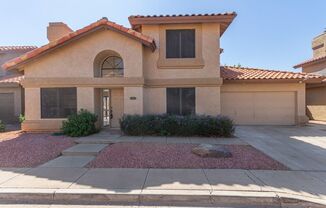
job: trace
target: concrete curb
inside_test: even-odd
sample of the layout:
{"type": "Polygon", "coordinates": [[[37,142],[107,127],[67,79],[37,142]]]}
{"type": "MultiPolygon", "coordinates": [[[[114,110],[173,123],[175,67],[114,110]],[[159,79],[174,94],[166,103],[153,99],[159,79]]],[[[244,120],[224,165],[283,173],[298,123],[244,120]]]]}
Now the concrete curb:
{"type": "Polygon", "coordinates": [[[312,198],[303,196],[284,193],[268,192],[230,191],[215,191],[211,192],[203,190],[118,190],[88,189],[6,189],[2,188],[0,191],[0,204],[9,203],[20,203],[43,204],[51,203],[58,204],[97,204],[138,205],[162,205],[170,206],[175,205],[184,206],[188,205],[197,206],[230,206],[234,205],[267,206],[275,206],[279,207],[283,206],[290,207],[309,207],[313,208],[326,207],[326,200],[319,198],[312,198]]]}

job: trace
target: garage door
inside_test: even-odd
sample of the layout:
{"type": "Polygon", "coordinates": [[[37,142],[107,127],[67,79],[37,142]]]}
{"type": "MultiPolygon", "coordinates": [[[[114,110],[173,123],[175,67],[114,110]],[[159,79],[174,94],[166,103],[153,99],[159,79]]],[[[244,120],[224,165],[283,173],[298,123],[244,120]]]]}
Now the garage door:
{"type": "Polygon", "coordinates": [[[228,116],[234,120],[236,124],[253,125],[295,125],[295,110],[296,112],[295,92],[226,92],[222,92],[221,97],[221,106],[222,114],[228,116]]]}
{"type": "Polygon", "coordinates": [[[16,120],[17,120],[14,113],[14,94],[12,93],[0,93],[0,120],[1,120],[6,123],[12,123],[16,120]]]}

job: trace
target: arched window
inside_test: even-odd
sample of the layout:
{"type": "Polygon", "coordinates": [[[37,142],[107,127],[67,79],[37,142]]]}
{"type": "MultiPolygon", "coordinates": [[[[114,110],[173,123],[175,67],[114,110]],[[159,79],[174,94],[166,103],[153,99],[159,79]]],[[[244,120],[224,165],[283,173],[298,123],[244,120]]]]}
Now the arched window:
{"type": "Polygon", "coordinates": [[[123,69],[124,67],[122,58],[118,56],[108,56],[103,62],[101,66],[101,76],[103,77],[118,76],[122,76],[123,74],[123,69]]]}

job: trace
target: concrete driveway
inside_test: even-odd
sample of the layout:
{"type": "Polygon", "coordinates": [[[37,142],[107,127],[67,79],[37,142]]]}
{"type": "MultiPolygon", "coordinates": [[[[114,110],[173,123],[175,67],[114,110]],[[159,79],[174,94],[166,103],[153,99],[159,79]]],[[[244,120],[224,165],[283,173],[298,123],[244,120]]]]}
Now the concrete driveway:
{"type": "Polygon", "coordinates": [[[277,160],[293,170],[303,170],[326,171],[326,123],[310,123],[306,126],[301,127],[297,126],[237,126],[236,131],[236,136],[273,158],[277,160]]]}

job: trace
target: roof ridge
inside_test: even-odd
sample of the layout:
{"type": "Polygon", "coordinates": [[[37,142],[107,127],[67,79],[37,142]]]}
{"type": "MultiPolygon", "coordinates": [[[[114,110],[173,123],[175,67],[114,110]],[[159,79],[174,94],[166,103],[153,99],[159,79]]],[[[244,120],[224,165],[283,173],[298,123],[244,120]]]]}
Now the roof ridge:
{"type": "Polygon", "coordinates": [[[152,18],[169,17],[180,17],[197,16],[214,16],[231,15],[236,15],[237,13],[233,11],[234,12],[229,12],[211,13],[206,13],[202,14],[198,13],[186,14],[170,14],[148,15],[138,15],[140,14],[134,15],[130,15],[129,18],[152,18]]]}
{"type": "Polygon", "coordinates": [[[271,72],[280,72],[285,73],[300,74],[308,74],[310,73],[302,72],[296,72],[283,70],[275,69],[266,69],[260,68],[244,67],[232,66],[224,65],[227,67],[241,69],[255,70],[271,72]]]}

